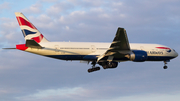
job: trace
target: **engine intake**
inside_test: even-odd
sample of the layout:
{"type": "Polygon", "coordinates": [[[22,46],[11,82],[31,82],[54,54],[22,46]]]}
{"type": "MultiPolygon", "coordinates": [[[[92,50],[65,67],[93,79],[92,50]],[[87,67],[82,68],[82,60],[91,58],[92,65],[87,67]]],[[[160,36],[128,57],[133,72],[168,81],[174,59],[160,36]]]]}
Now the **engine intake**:
{"type": "Polygon", "coordinates": [[[146,61],[147,57],[147,52],[146,52],[142,50],[133,50],[132,52],[134,53],[130,54],[129,60],[130,59],[131,61],[138,62],[142,62],[146,61]]]}

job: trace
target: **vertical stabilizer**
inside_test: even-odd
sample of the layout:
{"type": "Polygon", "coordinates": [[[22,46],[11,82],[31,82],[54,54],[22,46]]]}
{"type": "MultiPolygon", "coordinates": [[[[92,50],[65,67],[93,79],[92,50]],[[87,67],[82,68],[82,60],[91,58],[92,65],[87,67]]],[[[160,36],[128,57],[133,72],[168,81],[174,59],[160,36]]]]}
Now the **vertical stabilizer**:
{"type": "Polygon", "coordinates": [[[48,41],[38,30],[21,12],[15,12],[16,17],[18,21],[20,27],[25,38],[25,40],[32,40],[32,39],[36,41],[38,43],[44,42],[48,42],[48,41]]]}

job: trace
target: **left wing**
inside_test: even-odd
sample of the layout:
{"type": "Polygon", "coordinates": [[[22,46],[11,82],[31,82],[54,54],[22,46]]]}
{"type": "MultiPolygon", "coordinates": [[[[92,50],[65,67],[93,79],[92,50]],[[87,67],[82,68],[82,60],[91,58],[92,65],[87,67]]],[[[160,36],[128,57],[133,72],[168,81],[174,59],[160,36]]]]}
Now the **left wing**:
{"type": "Polygon", "coordinates": [[[114,58],[121,58],[126,57],[126,55],[131,53],[131,52],[128,39],[126,32],[127,31],[123,28],[118,28],[116,35],[113,41],[110,46],[110,47],[105,53],[98,57],[97,62],[106,61],[113,61],[114,58]],[[107,57],[107,60],[102,59],[104,58],[107,57]]]}

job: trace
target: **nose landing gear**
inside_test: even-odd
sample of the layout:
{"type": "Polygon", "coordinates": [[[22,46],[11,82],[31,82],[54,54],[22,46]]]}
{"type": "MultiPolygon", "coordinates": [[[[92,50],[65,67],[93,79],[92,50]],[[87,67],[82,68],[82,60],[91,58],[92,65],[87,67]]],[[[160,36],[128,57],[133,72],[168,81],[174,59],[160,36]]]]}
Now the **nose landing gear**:
{"type": "Polygon", "coordinates": [[[167,61],[164,61],[164,67],[162,68],[167,69],[169,67],[166,65],[168,61],[169,63],[169,60],[165,60],[167,61]]]}
{"type": "Polygon", "coordinates": [[[162,68],[166,69],[169,67],[165,66],[162,68]]]}

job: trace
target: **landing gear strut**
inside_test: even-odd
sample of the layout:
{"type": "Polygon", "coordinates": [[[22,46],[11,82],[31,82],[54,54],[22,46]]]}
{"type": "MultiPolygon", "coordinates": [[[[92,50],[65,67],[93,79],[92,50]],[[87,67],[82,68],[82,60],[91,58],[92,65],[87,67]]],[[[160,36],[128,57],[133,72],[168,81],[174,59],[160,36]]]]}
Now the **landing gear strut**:
{"type": "Polygon", "coordinates": [[[164,61],[164,67],[162,68],[167,69],[169,67],[165,64],[168,64],[166,63],[170,61],[164,61]]]}
{"type": "Polygon", "coordinates": [[[94,60],[91,64],[92,64],[92,68],[88,69],[88,71],[89,73],[100,70],[100,67],[95,67],[96,63],[94,60]]]}

